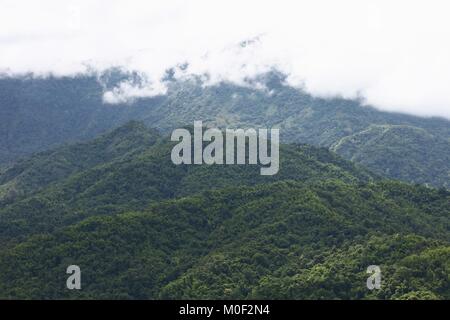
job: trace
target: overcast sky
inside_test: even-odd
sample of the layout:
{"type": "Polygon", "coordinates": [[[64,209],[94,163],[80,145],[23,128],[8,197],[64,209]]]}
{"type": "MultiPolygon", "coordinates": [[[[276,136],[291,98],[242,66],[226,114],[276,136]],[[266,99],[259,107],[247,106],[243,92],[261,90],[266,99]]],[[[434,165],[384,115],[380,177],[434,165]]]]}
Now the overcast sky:
{"type": "Polygon", "coordinates": [[[0,0],[0,72],[14,74],[32,72],[38,75],[70,75],[84,72],[93,67],[100,71],[115,65],[142,72],[148,79],[144,86],[137,88],[125,83],[121,89],[106,97],[112,102],[129,97],[154,95],[164,92],[164,84],[159,81],[167,68],[189,62],[188,70],[176,73],[178,77],[209,74],[211,85],[224,80],[242,84],[245,77],[252,77],[275,68],[287,74],[289,86],[302,86],[315,95],[325,96],[364,97],[368,103],[384,110],[401,111],[421,115],[436,115],[450,118],[450,0],[356,0],[272,1],[254,0],[190,1],[90,0],[82,1],[40,0],[0,0]],[[250,40],[247,46],[238,46],[244,40],[250,40]]]}

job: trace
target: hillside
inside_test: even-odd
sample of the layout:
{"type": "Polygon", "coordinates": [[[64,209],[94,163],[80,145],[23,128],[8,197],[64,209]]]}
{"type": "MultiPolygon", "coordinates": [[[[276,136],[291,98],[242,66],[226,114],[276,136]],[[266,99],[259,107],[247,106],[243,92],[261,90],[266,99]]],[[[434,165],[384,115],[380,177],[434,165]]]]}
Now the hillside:
{"type": "Polygon", "coordinates": [[[263,91],[225,83],[205,88],[198,80],[170,81],[167,95],[136,100],[127,104],[107,105],[102,104],[102,93],[128,77],[138,76],[112,71],[99,77],[58,78],[38,79],[34,78],[14,79],[6,78],[0,80],[0,134],[5,138],[0,141],[0,163],[6,164],[37,151],[45,150],[64,143],[86,140],[132,119],[141,120],[151,127],[157,128],[166,134],[175,128],[193,124],[193,120],[203,120],[205,124],[236,127],[281,127],[281,139],[287,143],[304,143],[333,149],[347,159],[363,164],[373,171],[389,177],[415,183],[424,183],[439,187],[450,185],[450,121],[436,118],[429,119],[379,111],[358,101],[335,98],[326,99],[313,97],[306,92],[283,85],[283,75],[269,74],[258,80],[267,87],[263,91]],[[389,134],[374,139],[380,132],[374,128],[409,128],[404,130],[389,130],[389,134]]]}
{"type": "Polygon", "coordinates": [[[130,122],[124,126],[110,133],[100,137],[91,142],[81,143],[74,145],[66,146],[45,152],[39,153],[29,158],[19,161],[13,166],[6,168],[0,175],[0,202],[3,200],[12,200],[18,197],[30,194],[46,186],[51,183],[59,181],[71,175],[89,168],[120,158],[125,158],[143,150],[153,145],[159,137],[158,132],[147,129],[142,123],[130,122]]]}
{"type": "Polygon", "coordinates": [[[280,172],[273,176],[260,176],[259,166],[227,166],[192,166],[186,165],[176,166],[171,162],[170,155],[174,143],[138,122],[131,122],[92,141],[59,148],[52,151],[36,155],[19,163],[0,175],[0,190],[4,190],[0,205],[0,239],[50,231],[59,226],[69,224],[92,215],[107,214],[143,209],[151,202],[198,193],[202,191],[232,186],[253,185],[285,180],[294,180],[306,182],[327,179],[338,179],[351,183],[361,183],[376,179],[375,175],[344,160],[325,149],[316,148],[305,145],[280,145],[280,172]]]}
{"type": "Polygon", "coordinates": [[[30,298],[175,299],[183,298],[266,299],[411,299],[420,298],[449,299],[450,223],[450,192],[384,180],[324,149],[301,145],[281,145],[280,172],[274,176],[260,176],[258,166],[175,166],[169,160],[173,144],[165,137],[135,121],[90,141],[62,147],[32,157],[14,166],[1,176],[2,186],[14,183],[18,191],[14,198],[4,199],[0,207],[0,298],[30,298]],[[82,291],[65,290],[66,267],[73,263],[82,268],[82,291]],[[379,265],[383,273],[382,290],[370,291],[366,288],[366,267],[374,264],[379,265]],[[41,168],[50,168],[62,162],[66,164],[63,169],[41,184],[37,183],[41,168]],[[77,158],[87,160],[80,167],[77,158]],[[33,186],[21,192],[21,186],[33,186]]]}
{"type": "Polygon", "coordinates": [[[345,299],[378,298],[388,299],[425,298],[450,299],[448,276],[449,272],[450,250],[448,234],[449,193],[439,195],[436,191],[411,187],[396,183],[385,183],[360,187],[336,181],[323,182],[307,186],[301,183],[284,181],[271,184],[211,191],[189,197],[156,204],[141,212],[131,212],[113,216],[97,216],[46,235],[37,235],[17,245],[0,251],[0,298],[110,298],[114,299],[235,298],[345,299]],[[65,269],[70,263],[82,267],[83,289],[75,292],[64,289],[66,276],[65,269]],[[372,292],[365,287],[366,267],[373,264],[380,265],[383,275],[383,290],[372,292]]]}
{"type": "Polygon", "coordinates": [[[423,129],[409,126],[389,125],[371,125],[368,129],[342,139],[331,147],[331,150],[355,162],[371,168],[380,175],[388,176],[392,176],[405,181],[413,181],[420,184],[435,185],[450,187],[449,183],[450,173],[448,165],[450,162],[450,156],[448,152],[450,149],[450,141],[443,139],[439,136],[435,136],[423,129]],[[429,164],[426,166],[422,165],[425,163],[429,164]]]}

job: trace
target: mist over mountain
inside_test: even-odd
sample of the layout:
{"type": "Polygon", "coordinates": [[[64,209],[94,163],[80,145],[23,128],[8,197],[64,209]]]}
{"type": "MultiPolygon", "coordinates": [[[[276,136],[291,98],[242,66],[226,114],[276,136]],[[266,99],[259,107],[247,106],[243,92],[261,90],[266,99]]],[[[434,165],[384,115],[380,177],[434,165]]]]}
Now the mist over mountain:
{"type": "Polygon", "coordinates": [[[439,118],[424,118],[395,113],[382,112],[366,105],[362,101],[339,98],[317,98],[301,90],[285,85],[283,74],[272,72],[247,81],[247,86],[238,86],[231,83],[222,83],[212,86],[204,86],[203,79],[197,78],[181,81],[172,78],[170,71],[166,74],[167,93],[150,98],[144,98],[112,104],[105,103],[105,93],[112,92],[123,82],[138,85],[141,79],[139,74],[113,69],[99,75],[56,78],[0,78],[0,112],[1,116],[0,131],[3,138],[0,142],[0,163],[11,163],[24,156],[69,142],[82,141],[131,120],[138,120],[165,133],[179,127],[192,124],[194,120],[201,120],[207,125],[221,127],[275,127],[281,129],[281,139],[286,142],[305,143],[329,148],[348,159],[364,165],[374,171],[385,176],[409,182],[450,187],[450,121],[439,118]]]}
{"type": "Polygon", "coordinates": [[[442,116],[450,119],[450,99],[447,85],[450,81],[450,44],[442,39],[450,38],[450,23],[446,14],[449,10],[447,0],[377,0],[342,0],[338,3],[333,0],[269,0],[225,1],[135,0],[131,3],[119,0],[112,0],[106,4],[103,0],[81,0],[66,2],[42,0],[38,3],[25,0],[3,0],[0,15],[0,73],[16,76],[25,74],[67,76],[89,73],[91,69],[102,72],[116,66],[142,74],[146,80],[137,87],[126,82],[114,99],[149,97],[163,93],[168,89],[162,79],[167,69],[176,68],[176,79],[192,76],[208,76],[207,83],[229,82],[238,85],[272,70],[278,70],[287,76],[286,82],[295,87],[304,87],[315,96],[326,97],[338,95],[348,98],[362,97],[379,109],[426,116],[442,116]]]}
{"type": "Polygon", "coordinates": [[[152,301],[145,312],[188,318],[240,317],[248,315],[278,318],[280,310],[296,314],[305,310],[297,301],[283,301],[279,308],[275,300],[450,300],[450,40],[449,0],[215,0],[68,0],[0,0],[0,300],[176,300],[171,302],[152,301]]]}

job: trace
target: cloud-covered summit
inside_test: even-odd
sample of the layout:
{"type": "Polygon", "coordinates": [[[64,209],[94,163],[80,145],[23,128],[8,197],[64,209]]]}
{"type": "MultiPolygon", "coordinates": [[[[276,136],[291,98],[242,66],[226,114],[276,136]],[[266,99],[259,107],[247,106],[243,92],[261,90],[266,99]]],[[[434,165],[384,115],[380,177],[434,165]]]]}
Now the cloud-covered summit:
{"type": "Polygon", "coordinates": [[[72,75],[96,70],[100,72],[116,66],[139,73],[140,81],[126,81],[105,94],[105,100],[110,102],[165,93],[164,78],[170,68],[176,78],[200,76],[209,84],[225,81],[247,85],[249,80],[274,69],[286,74],[286,84],[305,87],[311,93],[322,96],[364,97],[368,103],[385,110],[400,111],[422,115],[436,115],[450,118],[450,95],[448,91],[450,80],[450,22],[447,16],[450,6],[446,0],[388,0],[248,1],[201,1],[81,0],[64,1],[0,0],[0,72],[14,76],[31,72],[36,75],[72,75]]]}

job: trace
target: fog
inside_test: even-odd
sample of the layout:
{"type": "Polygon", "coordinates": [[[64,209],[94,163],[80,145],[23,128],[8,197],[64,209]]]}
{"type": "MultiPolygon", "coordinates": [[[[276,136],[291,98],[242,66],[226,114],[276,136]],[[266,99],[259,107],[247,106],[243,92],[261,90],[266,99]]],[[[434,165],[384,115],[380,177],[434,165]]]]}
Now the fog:
{"type": "Polygon", "coordinates": [[[176,77],[180,79],[193,76],[203,76],[206,86],[226,81],[248,86],[247,80],[274,69],[287,74],[286,85],[304,88],[312,94],[325,97],[338,95],[349,98],[358,97],[382,110],[397,111],[426,116],[442,116],[450,118],[450,35],[449,2],[444,0],[410,1],[363,0],[265,1],[192,1],[88,0],[84,1],[28,0],[0,0],[0,72],[11,77],[31,72],[36,76],[54,76],[73,75],[95,71],[101,72],[114,66],[139,72],[143,80],[140,85],[124,82],[115,89],[105,94],[105,101],[113,103],[133,98],[164,94],[166,89],[163,78],[167,68],[174,68],[176,77]]]}

